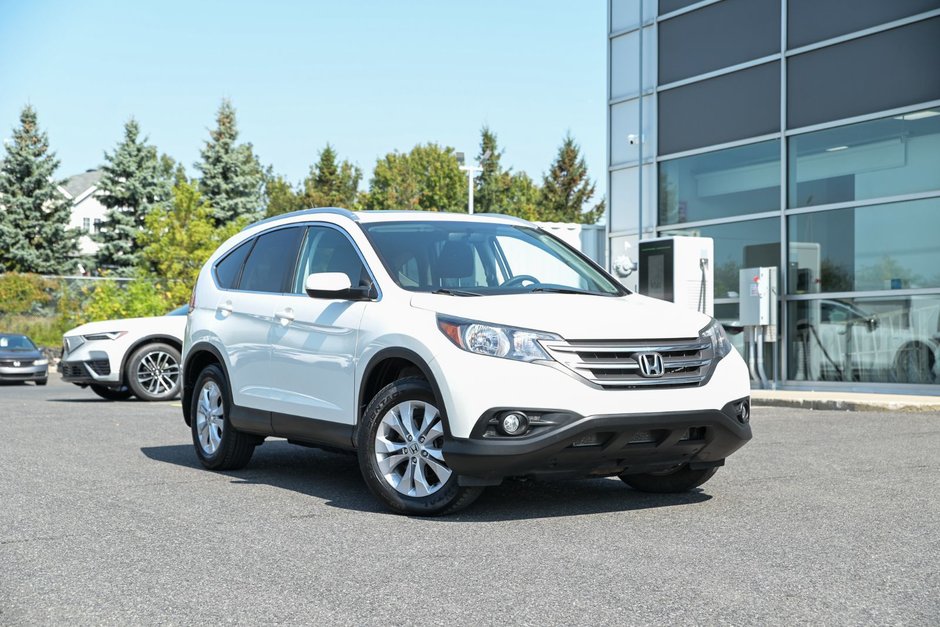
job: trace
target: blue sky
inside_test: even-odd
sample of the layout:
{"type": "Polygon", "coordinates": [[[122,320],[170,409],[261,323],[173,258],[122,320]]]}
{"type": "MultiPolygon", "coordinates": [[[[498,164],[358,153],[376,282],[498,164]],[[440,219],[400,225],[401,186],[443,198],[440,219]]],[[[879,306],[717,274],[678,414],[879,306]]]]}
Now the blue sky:
{"type": "Polygon", "coordinates": [[[0,0],[0,137],[9,138],[23,104],[33,103],[60,159],[62,176],[97,166],[121,137],[123,124],[132,114],[159,149],[184,163],[190,173],[222,97],[230,97],[237,109],[242,140],[252,142],[262,162],[295,181],[301,179],[327,140],[344,156],[362,167],[367,180],[377,158],[394,149],[407,150],[418,142],[435,141],[476,155],[481,124],[490,124],[505,149],[504,164],[539,178],[547,168],[567,130],[580,142],[599,191],[605,189],[605,2],[479,0],[475,2],[367,0],[231,2],[193,0],[153,2],[0,0]]]}

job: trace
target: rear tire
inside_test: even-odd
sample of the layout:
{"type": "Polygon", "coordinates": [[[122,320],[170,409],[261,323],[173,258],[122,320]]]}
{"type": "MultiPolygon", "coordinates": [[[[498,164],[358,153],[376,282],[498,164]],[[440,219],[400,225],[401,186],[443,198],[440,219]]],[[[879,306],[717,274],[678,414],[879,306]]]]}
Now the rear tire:
{"type": "Polygon", "coordinates": [[[125,386],[118,388],[113,388],[101,385],[91,384],[89,387],[94,393],[105,400],[116,401],[121,401],[129,399],[132,395],[132,392],[125,386]]]}
{"type": "Polygon", "coordinates": [[[694,470],[685,465],[664,473],[646,474],[620,475],[620,479],[629,486],[637,490],[650,493],[678,493],[687,492],[705,483],[717,472],[718,467],[694,470]]]}
{"type": "Polygon", "coordinates": [[[125,377],[127,383],[135,395],[141,400],[150,402],[170,400],[179,394],[181,378],[180,373],[180,353],[175,347],[164,343],[150,343],[136,350],[128,361],[125,377]]]}
{"type": "Polygon", "coordinates": [[[431,516],[453,513],[470,505],[482,492],[482,487],[459,487],[457,476],[447,465],[441,451],[444,435],[444,417],[428,382],[420,377],[410,377],[393,382],[378,392],[367,408],[357,434],[357,451],[361,471],[368,487],[383,503],[395,512],[408,515],[431,516]]]}
{"type": "Polygon", "coordinates": [[[220,368],[215,365],[209,365],[202,370],[195,384],[190,406],[190,419],[193,442],[196,454],[203,466],[211,470],[234,470],[242,468],[249,462],[258,439],[237,431],[231,424],[229,417],[228,393],[226,379],[220,368]]]}

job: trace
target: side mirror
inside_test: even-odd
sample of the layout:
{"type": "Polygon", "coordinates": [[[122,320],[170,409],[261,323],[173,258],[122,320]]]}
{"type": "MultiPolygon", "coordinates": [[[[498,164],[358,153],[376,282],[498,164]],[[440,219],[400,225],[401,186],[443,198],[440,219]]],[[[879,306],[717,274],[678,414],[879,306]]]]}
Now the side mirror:
{"type": "Polygon", "coordinates": [[[351,300],[366,300],[372,298],[372,289],[368,287],[352,287],[348,275],[338,272],[310,273],[305,282],[305,292],[312,298],[351,300]]]}

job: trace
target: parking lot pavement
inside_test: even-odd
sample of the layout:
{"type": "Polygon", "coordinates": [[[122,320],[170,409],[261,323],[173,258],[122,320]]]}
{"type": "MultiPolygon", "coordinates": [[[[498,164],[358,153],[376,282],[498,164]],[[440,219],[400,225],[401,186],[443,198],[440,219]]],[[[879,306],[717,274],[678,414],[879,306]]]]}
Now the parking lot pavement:
{"type": "Polygon", "coordinates": [[[441,519],[411,519],[386,513],[365,489],[354,458],[270,441],[259,448],[247,470],[216,474],[198,468],[178,405],[107,401],[53,378],[48,387],[1,386],[0,402],[0,624],[303,623],[380,624],[449,623],[460,624],[635,623],[690,624],[892,623],[937,624],[940,619],[940,414],[850,413],[757,407],[753,419],[755,438],[696,494],[654,497],[633,491],[614,479],[539,484],[512,482],[490,489],[467,512],[441,519]]]}

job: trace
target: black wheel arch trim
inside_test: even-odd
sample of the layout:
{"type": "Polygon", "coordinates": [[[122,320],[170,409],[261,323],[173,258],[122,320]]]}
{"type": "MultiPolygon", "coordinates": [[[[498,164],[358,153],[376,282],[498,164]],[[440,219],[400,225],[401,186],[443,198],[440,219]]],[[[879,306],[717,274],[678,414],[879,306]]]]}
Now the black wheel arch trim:
{"type": "MultiPolygon", "coordinates": [[[[187,373],[189,369],[189,365],[195,356],[203,352],[207,352],[213,355],[226,379],[227,400],[231,408],[232,402],[228,372],[223,358],[220,351],[213,345],[207,342],[197,342],[188,351],[182,365],[181,376],[181,389],[180,398],[182,406],[184,421],[189,426],[191,421],[190,416],[190,411],[192,392],[192,387],[187,385],[189,379],[187,373]]],[[[193,384],[198,373],[192,378],[193,384]]]]}
{"type": "Polygon", "coordinates": [[[414,351],[401,347],[389,347],[379,351],[370,358],[359,379],[356,425],[357,432],[365,410],[371,400],[364,397],[366,385],[374,370],[379,364],[386,360],[395,358],[407,360],[415,364],[429,384],[441,411],[445,435],[450,438],[451,433],[447,416],[447,411],[440,388],[426,360],[414,351]]]}

